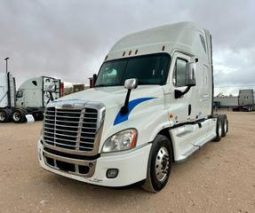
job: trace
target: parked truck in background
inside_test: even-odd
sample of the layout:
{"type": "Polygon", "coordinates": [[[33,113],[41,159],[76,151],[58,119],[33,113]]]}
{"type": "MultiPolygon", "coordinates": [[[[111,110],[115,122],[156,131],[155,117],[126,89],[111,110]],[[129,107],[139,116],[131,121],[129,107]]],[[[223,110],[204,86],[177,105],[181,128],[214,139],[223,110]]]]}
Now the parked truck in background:
{"type": "Polygon", "coordinates": [[[27,114],[32,114],[35,120],[42,120],[45,107],[49,102],[50,100],[54,100],[61,97],[61,91],[63,91],[60,80],[50,77],[43,76],[29,79],[22,83],[17,92],[16,87],[15,78],[8,72],[6,73],[0,73],[0,122],[7,122],[12,120],[16,123],[25,122],[27,114]]]}
{"type": "Polygon", "coordinates": [[[126,186],[138,182],[142,184],[144,189],[153,192],[160,191],[167,183],[173,162],[183,161],[209,141],[213,140],[218,141],[227,134],[228,128],[227,115],[213,115],[213,76],[212,43],[211,35],[208,31],[193,23],[185,22],[155,28],[132,34],[123,38],[114,45],[105,59],[99,71],[98,76],[93,88],[61,98],[48,104],[46,109],[42,133],[38,142],[38,156],[40,164],[44,169],[60,175],[88,183],[105,186],[116,187],[126,186]]]}
{"type": "Polygon", "coordinates": [[[249,112],[255,110],[255,98],[253,89],[241,89],[240,91],[239,89],[238,102],[238,106],[234,108],[233,107],[233,111],[244,111],[249,112]]]}
{"type": "Polygon", "coordinates": [[[12,111],[16,106],[16,86],[15,79],[11,74],[10,72],[6,73],[0,73],[0,122],[5,122],[9,120],[10,115],[12,111]]]}

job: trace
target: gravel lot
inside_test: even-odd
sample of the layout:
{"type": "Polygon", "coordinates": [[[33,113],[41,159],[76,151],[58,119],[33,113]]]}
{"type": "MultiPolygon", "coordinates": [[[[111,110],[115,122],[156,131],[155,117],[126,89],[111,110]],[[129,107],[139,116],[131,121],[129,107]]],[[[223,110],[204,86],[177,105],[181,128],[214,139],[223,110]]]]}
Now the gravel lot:
{"type": "Polygon", "coordinates": [[[40,168],[37,160],[36,145],[39,136],[42,123],[38,122],[31,124],[0,124],[0,212],[164,212],[234,212],[251,213],[255,212],[255,113],[228,112],[230,127],[229,134],[218,143],[209,143],[185,162],[174,165],[169,183],[164,190],[156,194],[152,194],[145,192],[138,187],[130,187],[126,189],[114,189],[94,186],[65,178],[48,172],[40,168]]]}

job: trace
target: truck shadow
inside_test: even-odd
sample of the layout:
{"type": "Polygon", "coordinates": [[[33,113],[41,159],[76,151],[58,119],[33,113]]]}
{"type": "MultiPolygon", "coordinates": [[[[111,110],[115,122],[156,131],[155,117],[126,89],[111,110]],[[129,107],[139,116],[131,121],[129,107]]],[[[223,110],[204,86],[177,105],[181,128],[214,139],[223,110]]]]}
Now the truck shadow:
{"type": "Polygon", "coordinates": [[[44,180],[50,188],[54,195],[56,192],[56,196],[64,196],[62,197],[70,196],[83,202],[94,199],[100,200],[101,204],[99,205],[108,205],[109,202],[120,202],[128,197],[128,199],[132,198],[133,199],[148,200],[152,196],[157,196],[163,193],[178,193],[178,185],[180,188],[182,181],[186,182],[191,173],[200,169],[201,165],[206,163],[214,151],[215,146],[213,143],[209,143],[200,150],[195,153],[188,159],[182,163],[174,164],[172,170],[170,178],[166,188],[157,194],[149,193],[144,191],[138,184],[134,184],[126,187],[113,188],[98,186],[93,185],[77,181],[53,174],[49,173],[45,176],[44,175],[44,180]]]}

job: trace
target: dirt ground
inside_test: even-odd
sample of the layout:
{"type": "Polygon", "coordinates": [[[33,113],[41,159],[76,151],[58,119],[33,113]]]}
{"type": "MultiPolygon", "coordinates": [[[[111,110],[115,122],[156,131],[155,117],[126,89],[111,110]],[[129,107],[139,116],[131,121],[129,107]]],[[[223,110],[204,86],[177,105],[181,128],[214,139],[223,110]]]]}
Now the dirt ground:
{"type": "Polygon", "coordinates": [[[126,189],[114,189],[89,185],[50,173],[40,168],[37,160],[36,145],[39,136],[42,123],[38,122],[31,124],[0,124],[0,212],[123,212],[159,212],[163,213],[178,212],[234,212],[251,213],[255,212],[255,113],[228,112],[230,127],[229,134],[218,143],[210,142],[185,162],[174,165],[170,179],[164,190],[156,194],[152,194],[145,192],[138,187],[130,187],[126,189]]]}

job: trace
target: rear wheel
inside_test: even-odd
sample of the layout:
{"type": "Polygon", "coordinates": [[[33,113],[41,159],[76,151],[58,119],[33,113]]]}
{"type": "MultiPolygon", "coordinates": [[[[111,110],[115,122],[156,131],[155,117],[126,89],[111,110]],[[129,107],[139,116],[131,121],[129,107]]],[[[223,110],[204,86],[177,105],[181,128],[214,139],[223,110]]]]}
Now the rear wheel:
{"type": "Polygon", "coordinates": [[[223,120],[221,115],[218,115],[217,119],[216,128],[216,138],[214,140],[215,142],[219,142],[221,139],[223,135],[223,120]]]}
{"type": "Polygon", "coordinates": [[[223,125],[222,137],[225,137],[228,131],[228,127],[229,129],[228,124],[228,120],[226,115],[225,114],[222,118],[222,127],[223,125]]]}
{"type": "Polygon", "coordinates": [[[25,112],[23,110],[17,109],[13,112],[12,117],[13,121],[16,123],[21,123],[26,121],[25,112]]]}
{"type": "Polygon", "coordinates": [[[44,117],[43,112],[36,112],[31,114],[33,115],[35,121],[42,121],[44,117]]]}
{"type": "Polygon", "coordinates": [[[41,121],[44,119],[44,115],[43,112],[40,112],[38,116],[38,120],[41,121]]]}
{"type": "Polygon", "coordinates": [[[8,121],[9,119],[9,111],[5,109],[0,109],[0,123],[3,123],[8,121]]]}
{"type": "Polygon", "coordinates": [[[170,143],[169,139],[165,136],[161,135],[158,135],[153,142],[148,163],[147,173],[147,177],[143,186],[143,187],[146,191],[153,192],[157,192],[164,188],[168,181],[171,169],[172,163],[172,152],[170,143]]]}

